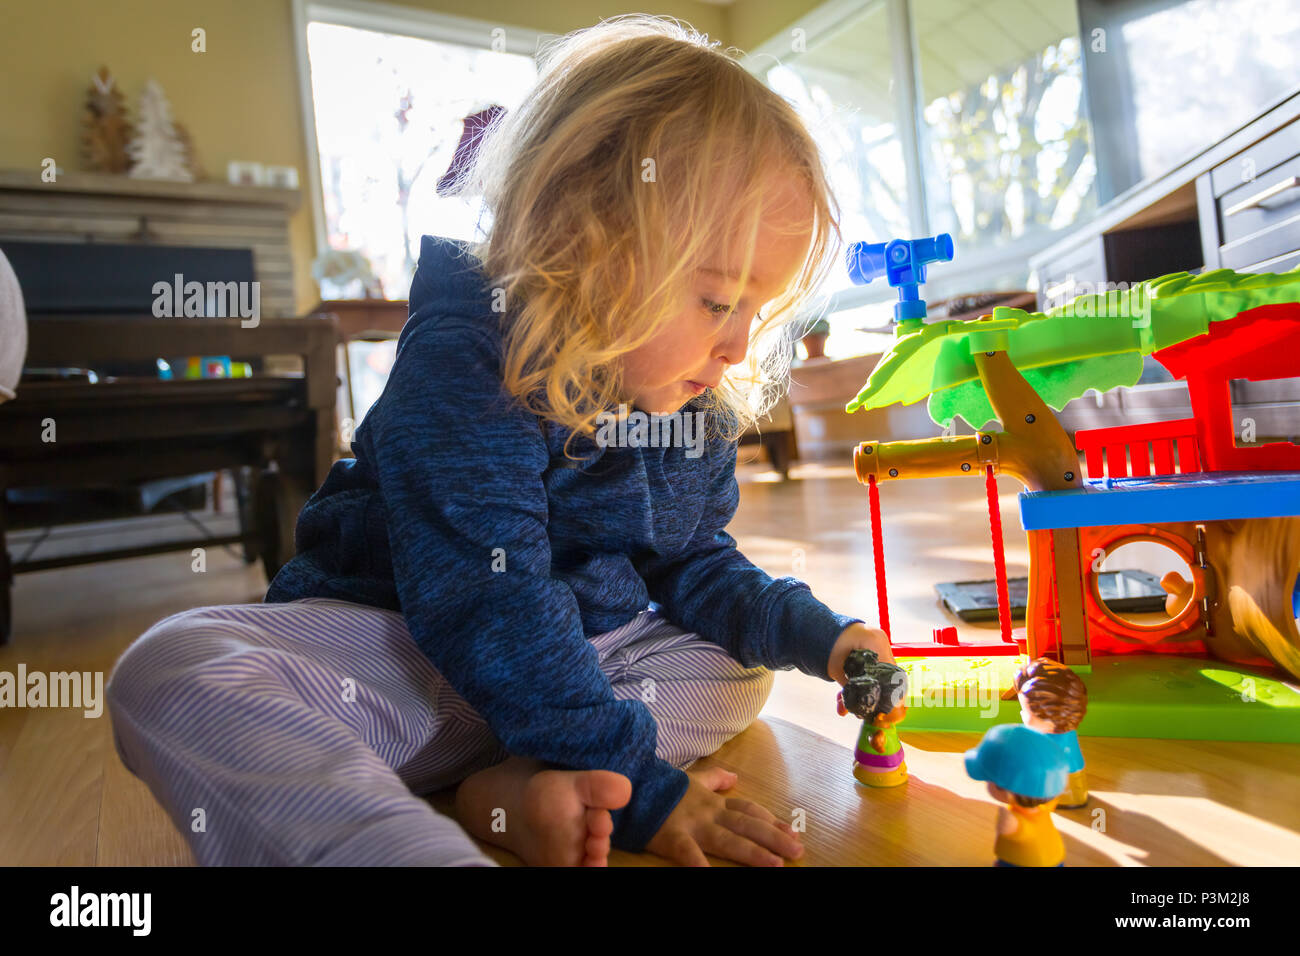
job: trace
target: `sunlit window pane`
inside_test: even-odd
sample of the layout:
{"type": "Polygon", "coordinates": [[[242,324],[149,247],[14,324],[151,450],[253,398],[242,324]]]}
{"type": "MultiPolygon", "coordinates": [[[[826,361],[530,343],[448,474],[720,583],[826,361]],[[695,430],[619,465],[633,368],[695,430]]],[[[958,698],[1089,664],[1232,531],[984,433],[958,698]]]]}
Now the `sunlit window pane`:
{"type": "Polygon", "coordinates": [[[912,5],[920,62],[924,124],[922,152],[931,232],[948,232],[966,249],[994,246],[1028,235],[1067,227],[1096,206],[1096,171],[1083,92],[1082,56],[1074,0],[1041,0],[1030,5],[1019,0],[936,0],[912,5]]]}
{"type": "MultiPolygon", "coordinates": [[[[388,299],[406,299],[424,233],[462,239],[475,239],[481,204],[476,198],[440,197],[434,189],[447,171],[463,129],[463,118],[494,103],[513,110],[537,81],[536,62],[528,56],[312,21],[307,34],[328,246],[359,251],[368,259],[388,299]]],[[[324,298],[347,293],[322,287],[324,298]]]]}
{"type": "MultiPolygon", "coordinates": [[[[861,241],[877,242],[910,235],[906,168],[898,132],[892,76],[887,5],[877,2],[809,46],[806,51],[793,51],[765,74],[768,85],[792,103],[818,144],[841,215],[841,228],[846,243],[861,241]]],[[[878,350],[879,333],[859,331],[864,326],[878,327],[889,321],[889,306],[837,310],[826,316],[831,329],[824,350],[831,359],[878,350]]],[[[845,268],[834,272],[820,293],[829,295],[853,288],[845,268]]]]}
{"type": "Polygon", "coordinates": [[[1163,174],[1219,139],[1300,85],[1300,19],[1295,0],[1188,0],[1175,4],[1114,3],[1110,0],[1080,0],[1080,17],[1086,44],[1089,95],[1098,105],[1093,120],[1103,174],[1098,195],[1103,202],[1143,181],[1163,174]]]}
{"type": "MultiPolygon", "coordinates": [[[[891,80],[892,70],[886,5],[875,4],[803,53],[793,54],[766,74],[769,86],[793,104],[820,147],[833,190],[843,213],[841,224],[846,241],[880,241],[909,234],[905,166],[898,134],[891,80]]],[[[851,287],[846,270],[825,291],[830,292],[851,287]]]]}

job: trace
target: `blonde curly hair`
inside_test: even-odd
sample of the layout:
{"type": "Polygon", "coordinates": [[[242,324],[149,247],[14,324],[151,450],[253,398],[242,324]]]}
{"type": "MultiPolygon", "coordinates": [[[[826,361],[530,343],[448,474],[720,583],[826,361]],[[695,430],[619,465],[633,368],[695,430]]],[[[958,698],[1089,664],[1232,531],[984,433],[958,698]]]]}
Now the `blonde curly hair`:
{"type": "Polygon", "coordinates": [[[519,108],[495,119],[483,134],[475,160],[458,178],[455,191],[481,191],[490,225],[486,238],[469,246],[513,319],[506,328],[503,380],[506,390],[538,415],[578,434],[592,434],[601,413],[626,400],[619,358],[648,341],[680,313],[696,268],[734,236],[746,250],[738,287],[747,285],[765,193],[776,176],[804,184],[812,213],[809,248],[791,286],[765,307],[751,329],[746,358],[699,400],[714,430],[732,440],[763,416],[787,387],[794,340],[815,317],[807,315],[808,302],[835,264],[842,241],[838,213],[816,144],[789,103],[744,69],[728,50],[675,19],[635,14],[613,18],[556,39],[542,50],[539,82],[519,108]]]}

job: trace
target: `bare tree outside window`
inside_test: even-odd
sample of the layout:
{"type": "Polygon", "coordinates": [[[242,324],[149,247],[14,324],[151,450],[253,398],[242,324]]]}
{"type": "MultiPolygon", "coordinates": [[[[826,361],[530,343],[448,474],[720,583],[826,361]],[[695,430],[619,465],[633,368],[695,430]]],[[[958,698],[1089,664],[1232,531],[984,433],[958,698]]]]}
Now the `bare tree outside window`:
{"type": "Polygon", "coordinates": [[[1072,0],[1051,0],[1031,6],[1006,0],[993,0],[966,7],[957,19],[931,20],[925,4],[915,4],[924,109],[926,186],[931,232],[949,231],[964,249],[988,247],[1039,232],[1067,227],[1096,206],[1095,167],[1083,94],[1082,53],[1072,0]]]}

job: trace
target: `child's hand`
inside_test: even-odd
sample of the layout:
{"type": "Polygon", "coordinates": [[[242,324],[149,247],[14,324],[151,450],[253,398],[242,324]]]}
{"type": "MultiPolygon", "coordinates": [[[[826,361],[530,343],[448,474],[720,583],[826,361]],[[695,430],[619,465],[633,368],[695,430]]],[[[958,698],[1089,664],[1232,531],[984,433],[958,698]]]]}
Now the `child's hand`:
{"type": "Polygon", "coordinates": [[[779,866],[784,864],[782,856],[792,859],[799,857],[803,849],[798,837],[789,825],[778,821],[774,815],[751,801],[735,798],[725,798],[714,791],[729,789],[736,783],[737,775],[719,768],[696,772],[687,771],[690,781],[687,791],[646,846],[649,851],[683,865],[709,866],[705,852],[724,859],[756,866],[779,866]]]}
{"type": "Polygon", "coordinates": [[[832,650],[828,663],[828,676],[842,685],[846,683],[843,665],[850,652],[857,649],[869,649],[875,652],[882,662],[891,663],[895,662],[890,645],[889,637],[880,629],[868,627],[856,621],[842,632],[832,650]]]}

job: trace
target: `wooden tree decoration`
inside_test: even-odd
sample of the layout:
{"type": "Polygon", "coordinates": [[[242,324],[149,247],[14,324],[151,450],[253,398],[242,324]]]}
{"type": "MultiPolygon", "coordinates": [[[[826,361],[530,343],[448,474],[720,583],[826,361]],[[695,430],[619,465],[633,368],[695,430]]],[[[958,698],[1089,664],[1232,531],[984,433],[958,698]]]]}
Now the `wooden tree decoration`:
{"type": "Polygon", "coordinates": [[[119,174],[127,172],[130,163],[126,145],[134,132],[126,116],[121,90],[105,66],[92,77],[92,84],[88,89],[82,121],[82,155],[84,168],[93,171],[119,174]]]}
{"type": "Polygon", "coordinates": [[[151,78],[146,84],[140,96],[138,112],[137,132],[127,148],[133,163],[129,175],[134,178],[193,181],[193,176],[188,167],[188,158],[183,144],[172,122],[170,106],[159,84],[151,78]]]}
{"type": "Polygon", "coordinates": [[[207,178],[206,171],[188,130],[183,124],[178,121],[174,123],[178,139],[182,145],[186,158],[186,165],[193,181],[201,181],[207,178]]]}

